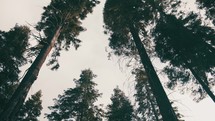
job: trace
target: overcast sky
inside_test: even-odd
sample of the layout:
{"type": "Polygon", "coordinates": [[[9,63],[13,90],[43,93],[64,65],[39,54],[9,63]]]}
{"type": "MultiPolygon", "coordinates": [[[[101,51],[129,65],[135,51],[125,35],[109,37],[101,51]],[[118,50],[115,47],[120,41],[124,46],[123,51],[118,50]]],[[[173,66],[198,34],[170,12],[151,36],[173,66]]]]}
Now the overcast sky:
{"type": "MultiPolygon", "coordinates": [[[[53,98],[56,98],[58,94],[62,94],[63,90],[69,88],[74,87],[73,79],[75,78],[78,79],[80,74],[82,70],[90,68],[97,76],[97,77],[94,81],[98,84],[97,88],[103,95],[101,99],[99,99],[99,103],[103,103],[106,104],[110,102],[110,97],[113,92],[113,88],[117,85],[130,97],[132,96],[133,88],[132,86],[133,82],[130,76],[129,71],[125,68],[121,69],[115,57],[110,60],[107,59],[108,54],[105,48],[108,48],[108,43],[107,36],[103,34],[103,30],[102,25],[103,25],[102,14],[103,5],[104,1],[102,1],[102,4],[95,8],[93,14],[89,15],[87,19],[83,22],[83,26],[88,30],[81,33],[80,37],[78,37],[82,40],[81,47],[77,51],[72,48],[67,52],[63,52],[60,58],[60,68],[56,71],[51,71],[49,67],[44,64],[40,72],[39,77],[30,90],[30,94],[34,94],[36,92],[41,89],[43,96],[42,98],[43,102],[43,113],[48,112],[47,106],[53,105],[53,98]]],[[[41,15],[42,11],[42,7],[49,4],[49,0],[0,0],[0,29],[6,31],[13,27],[17,23],[20,25],[27,25],[27,23],[34,25],[40,20],[41,15]]],[[[173,91],[168,91],[170,98],[177,101],[177,105],[181,108],[179,110],[185,117],[186,121],[214,121],[215,104],[208,97],[199,103],[193,102],[189,95],[182,96],[177,93],[170,93],[173,91]]],[[[44,119],[42,114],[40,121],[47,121],[47,119],[44,119]]],[[[27,67],[23,68],[23,72],[24,71],[27,67]]]]}

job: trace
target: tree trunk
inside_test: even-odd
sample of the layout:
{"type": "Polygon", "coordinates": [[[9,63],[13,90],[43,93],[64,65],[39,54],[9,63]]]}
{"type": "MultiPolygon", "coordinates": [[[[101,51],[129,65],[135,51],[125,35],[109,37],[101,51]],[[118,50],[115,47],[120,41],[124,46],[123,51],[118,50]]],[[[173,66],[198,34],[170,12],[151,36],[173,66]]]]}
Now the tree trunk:
{"type": "Polygon", "coordinates": [[[133,37],[134,42],[137,48],[138,52],[140,56],[141,61],[144,67],[146,72],[149,79],[149,83],[151,87],[153,93],[155,97],[160,110],[161,116],[162,114],[163,121],[178,121],[177,117],[166,94],[159,79],[149,58],[143,44],[142,43],[140,38],[138,32],[132,24],[129,28],[131,33],[133,37]]]}
{"type": "Polygon", "coordinates": [[[203,80],[196,72],[193,68],[191,64],[189,63],[188,62],[186,58],[182,55],[181,55],[183,58],[185,64],[189,69],[199,83],[205,91],[215,103],[215,96],[208,86],[205,82],[209,82],[207,80],[203,80]]]}
{"type": "Polygon", "coordinates": [[[30,67],[28,71],[24,77],[16,90],[4,108],[4,109],[0,115],[0,121],[9,121],[9,117],[14,110],[17,110],[14,108],[20,108],[21,104],[22,105],[31,87],[37,78],[40,70],[47,57],[54,45],[60,34],[61,28],[61,26],[59,26],[56,30],[56,31],[52,39],[47,42],[50,44],[44,46],[41,50],[39,54],[34,61],[30,67]],[[23,102],[21,103],[19,103],[20,99],[23,102]]]}
{"type": "Polygon", "coordinates": [[[19,100],[19,101],[16,105],[14,109],[11,113],[8,120],[11,121],[16,121],[17,119],[16,120],[17,116],[17,115],[21,107],[21,105],[22,107],[25,99],[21,99],[23,100],[19,100]]]}

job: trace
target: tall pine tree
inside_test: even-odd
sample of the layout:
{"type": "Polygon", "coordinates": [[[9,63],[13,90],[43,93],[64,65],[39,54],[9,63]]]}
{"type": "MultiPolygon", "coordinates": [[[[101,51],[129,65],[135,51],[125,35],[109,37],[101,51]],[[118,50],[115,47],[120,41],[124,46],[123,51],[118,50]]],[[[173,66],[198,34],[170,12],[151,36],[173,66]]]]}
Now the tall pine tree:
{"type": "Polygon", "coordinates": [[[49,108],[51,111],[51,113],[46,115],[47,118],[52,121],[70,120],[83,121],[102,121],[103,114],[103,110],[99,106],[94,104],[98,99],[101,95],[97,89],[95,89],[96,83],[92,80],[96,77],[91,70],[87,69],[88,70],[83,70],[80,76],[80,79],[77,80],[75,79],[76,86],[74,88],[70,88],[64,91],[64,94],[60,95],[59,95],[57,99],[54,99],[55,103],[54,106],[50,106],[49,108]]]}
{"type": "MultiPolygon", "coordinates": [[[[214,76],[215,59],[214,61],[215,53],[214,55],[215,49],[212,42],[215,36],[215,31],[209,27],[200,25],[203,24],[196,14],[190,13],[186,16],[183,14],[178,16],[173,12],[168,15],[165,11],[166,7],[164,5],[159,12],[159,17],[157,17],[156,25],[152,34],[154,38],[155,48],[157,55],[161,60],[163,62],[169,62],[170,64],[166,67],[164,72],[168,73],[168,77],[172,80],[169,84],[169,87],[173,87],[177,84],[177,80],[182,81],[179,83],[185,84],[191,80],[193,80],[192,77],[194,77],[197,85],[194,86],[198,89],[193,89],[193,93],[201,95],[195,100],[199,101],[205,97],[205,92],[210,96],[213,101],[215,101],[215,97],[211,90],[210,91],[210,86],[213,85],[214,81],[209,79],[207,76],[208,73],[214,76]]],[[[173,11],[177,10],[177,7],[172,10],[173,11]]]]}
{"type": "Polygon", "coordinates": [[[125,47],[130,47],[128,48],[124,48],[125,50],[127,49],[131,49],[132,45],[131,43],[134,43],[133,44],[137,50],[148,77],[149,79],[149,83],[151,87],[152,91],[156,98],[162,116],[165,121],[176,121],[178,120],[176,115],[165,92],[157,75],[148,55],[144,46],[139,36],[140,30],[144,29],[145,25],[154,16],[153,14],[153,10],[151,13],[151,6],[148,6],[155,1],[130,0],[125,1],[121,0],[107,0],[105,4],[104,13],[104,19],[105,27],[107,30],[111,35],[112,36],[110,37],[115,36],[117,39],[115,43],[113,43],[117,45],[109,45],[113,47],[111,48],[118,49],[116,48],[121,47],[123,48],[125,44],[126,46],[125,47]],[[145,23],[143,22],[143,21],[145,17],[145,23]],[[124,44],[119,44],[122,43],[124,44]]]}
{"type": "Polygon", "coordinates": [[[41,22],[39,22],[36,28],[44,34],[44,37],[40,40],[40,44],[43,46],[40,51],[36,58],[28,70],[28,71],[21,82],[19,86],[5,107],[3,111],[0,115],[0,120],[7,121],[10,116],[12,112],[16,112],[24,101],[30,88],[37,78],[37,77],[42,66],[54,46],[54,51],[52,54],[52,58],[49,63],[54,65],[53,70],[59,67],[57,60],[58,56],[60,56],[60,50],[65,49],[67,50],[72,43],[76,48],[79,46],[80,40],[76,38],[79,34],[79,33],[85,29],[81,25],[81,20],[85,18],[87,14],[92,12],[93,7],[95,7],[99,2],[96,0],[52,0],[50,4],[46,7],[44,7],[45,12],[42,15],[41,22]]]}
{"type": "Polygon", "coordinates": [[[132,72],[135,76],[135,88],[136,92],[134,96],[135,96],[135,100],[137,103],[138,104],[137,109],[137,114],[135,115],[139,116],[138,118],[139,120],[150,121],[158,121],[162,120],[162,117],[159,111],[159,108],[156,101],[155,97],[154,97],[152,92],[150,88],[150,86],[148,82],[148,79],[145,72],[140,68],[136,69],[135,68],[133,72],[132,72]]]}
{"type": "Polygon", "coordinates": [[[110,103],[107,107],[107,111],[106,116],[108,121],[132,121],[133,117],[133,106],[132,106],[130,101],[129,100],[125,95],[124,92],[122,92],[118,87],[113,90],[114,92],[114,93],[111,97],[111,105],[110,103]]]}

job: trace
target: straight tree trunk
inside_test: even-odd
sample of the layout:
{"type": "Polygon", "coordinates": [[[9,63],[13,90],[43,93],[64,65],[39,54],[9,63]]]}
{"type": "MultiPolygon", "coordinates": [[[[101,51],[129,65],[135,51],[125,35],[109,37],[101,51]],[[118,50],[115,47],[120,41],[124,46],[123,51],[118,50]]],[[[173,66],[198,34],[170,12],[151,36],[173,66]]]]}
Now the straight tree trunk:
{"type": "Polygon", "coordinates": [[[151,62],[143,45],[139,36],[138,32],[135,28],[133,24],[129,27],[131,33],[133,37],[134,42],[137,48],[138,52],[140,56],[141,61],[145,69],[147,75],[149,79],[149,83],[151,87],[153,93],[155,97],[160,110],[161,116],[162,114],[163,121],[178,121],[177,117],[166,94],[164,89],[163,88],[161,83],[151,62]]]}
{"type": "Polygon", "coordinates": [[[23,104],[26,97],[31,87],[37,78],[40,70],[48,55],[52,49],[60,34],[61,28],[61,26],[59,26],[56,30],[56,31],[52,39],[47,42],[50,44],[44,46],[41,50],[39,54],[34,61],[30,67],[28,71],[24,77],[16,90],[4,108],[0,115],[0,121],[9,121],[9,118],[12,118],[8,116],[12,115],[11,114],[18,109],[20,109],[20,106],[23,104]]]}
{"type": "Polygon", "coordinates": [[[182,59],[183,59],[185,64],[189,69],[199,83],[205,91],[213,101],[215,104],[215,96],[208,86],[205,82],[209,82],[207,80],[203,80],[196,72],[193,68],[193,66],[189,63],[185,57],[185,55],[184,57],[181,53],[182,59]]]}
{"type": "MultiPolygon", "coordinates": [[[[208,83],[208,81],[200,77],[198,73],[197,74],[196,70],[193,69],[193,65],[192,64],[188,62],[188,58],[184,55],[186,55],[185,52],[182,52],[178,50],[176,50],[179,55],[180,55],[183,60],[183,61],[186,66],[191,72],[196,79],[205,91],[213,101],[214,103],[215,101],[215,96],[206,83],[207,81],[208,83]]],[[[206,42],[204,43],[208,45],[208,47],[211,51],[213,51],[213,47],[211,47],[211,49],[209,48],[210,46],[206,42]]]]}

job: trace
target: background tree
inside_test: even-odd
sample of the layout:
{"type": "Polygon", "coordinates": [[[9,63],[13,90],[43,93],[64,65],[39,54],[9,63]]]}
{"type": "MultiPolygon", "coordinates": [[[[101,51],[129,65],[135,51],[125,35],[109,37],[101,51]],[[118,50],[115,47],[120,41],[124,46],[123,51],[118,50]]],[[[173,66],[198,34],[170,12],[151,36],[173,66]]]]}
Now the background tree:
{"type": "Polygon", "coordinates": [[[46,7],[44,7],[45,11],[42,15],[41,22],[39,22],[36,28],[43,33],[41,34],[45,36],[39,39],[40,43],[43,46],[40,51],[38,55],[34,61],[23,79],[13,95],[8,102],[0,116],[0,120],[7,121],[12,112],[14,111],[16,112],[24,101],[30,88],[36,79],[43,64],[53,47],[55,48],[52,54],[52,59],[48,63],[54,65],[52,69],[57,69],[59,66],[57,59],[60,55],[60,50],[64,49],[68,50],[68,49],[72,43],[76,48],[79,46],[80,40],[76,38],[79,34],[79,33],[85,29],[81,25],[81,20],[85,19],[87,14],[92,12],[93,7],[95,7],[99,2],[96,0],[52,0],[50,4],[46,7]]]}
{"type": "MultiPolygon", "coordinates": [[[[137,120],[144,121],[161,121],[162,119],[162,117],[160,113],[159,108],[157,104],[156,100],[150,88],[148,81],[148,79],[145,72],[143,71],[142,67],[141,67],[134,69],[131,73],[135,75],[135,87],[136,93],[134,94],[135,100],[137,104],[137,110],[136,108],[137,115],[136,113],[137,120]]],[[[182,119],[183,115],[178,111],[178,107],[177,106],[173,106],[174,111],[175,111],[177,116],[180,121],[185,121],[182,119]]],[[[171,101],[172,104],[175,102],[171,101]]]]}
{"type": "Polygon", "coordinates": [[[98,106],[94,104],[101,95],[95,87],[97,84],[92,81],[95,77],[96,77],[91,70],[87,69],[88,70],[83,70],[80,76],[80,79],[76,80],[77,79],[74,80],[76,84],[75,88],[70,88],[64,91],[64,94],[58,96],[58,99],[54,99],[55,103],[54,106],[50,106],[49,108],[52,112],[50,114],[46,114],[46,117],[50,120],[54,121],[67,120],[86,121],[101,121],[103,116],[103,110],[98,106]]]}
{"type": "MultiPolygon", "coordinates": [[[[189,90],[192,90],[192,94],[195,95],[194,100],[199,101],[205,97],[206,93],[215,101],[215,97],[210,89],[214,84],[214,56],[215,51],[214,44],[214,30],[207,26],[203,26],[201,20],[196,14],[192,13],[187,14],[183,11],[179,11],[180,7],[180,1],[163,1],[161,4],[157,1],[145,1],[146,6],[150,8],[150,13],[155,13],[150,16],[151,14],[141,19],[141,24],[135,25],[140,28],[139,33],[145,38],[142,42],[147,46],[151,46],[144,41],[148,38],[155,41],[151,42],[151,43],[155,44],[155,50],[157,55],[163,63],[167,62],[171,63],[163,70],[168,76],[171,81],[168,83],[168,87],[172,89],[179,83],[183,85],[189,83],[193,85],[189,90]],[[164,37],[170,40],[168,40],[168,45],[164,37]],[[147,25],[147,32],[145,29],[147,25]],[[161,26],[161,21],[163,22],[161,26]]],[[[131,56],[137,54],[133,43],[128,41],[126,35],[118,35],[120,34],[112,31],[110,41],[110,47],[114,49],[114,54],[118,55],[131,56]]],[[[154,56],[154,53],[150,53],[150,55],[154,56]]],[[[146,9],[147,11],[147,7],[143,7],[146,9]]],[[[143,14],[144,12],[141,14],[146,15],[148,14],[143,14]]],[[[136,16],[138,15],[136,12],[136,16]]]]}
{"type": "Polygon", "coordinates": [[[17,117],[13,120],[18,121],[39,121],[38,118],[41,114],[42,106],[42,102],[41,98],[42,94],[41,90],[37,92],[33,95],[31,95],[31,96],[23,105],[18,113],[15,117],[17,117]]]}
{"type": "MultiPolygon", "coordinates": [[[[146,28],[145,24],[149,23],[151,19],[153,17],[156,10],[152,9],[151,9],[155,2],[154,1],[130,0],[125,1],[121,0],[107,0],[105,4],[104,11],[104,21],[106,30],[111,34],[111,37],[115,35],[117,39],[115,42],[116,45],[115,48],[122,47],[122,48],[127,47],[131,47],[133,46],[129,43],[134,43],[135,47],[137,50],[140,57],[141,62],[143,65],[149,79],[149,83],[153,92],[155,96],[162,115],[164,120],[170,120],[174,121],[178,120],[173,110],[166,94],[156,73],[147,53],[145,47],[144,47],[139,35],[140,30],[144,32],[145,26],[146,28]],[[121,42],[116,42],[116,41],[120,41],[121,42]],[[128,45],[129,46],[124,46],[124,45],[128,45]]],[[[125,48],[124,50],[128,49],[132,49],[130,48],[125,48]]],[[[110,40],[114,41],[112,39],[112,38],[110,40]]],[[[113,46],[115,45],[110,45],[113,46]]]]}
{"type": "Polygon", "coordinates": [[[124,92],[123,92],[117,87],[113,90],[114,92],[114,93],[111,97],[111,105],[110,103],[107,107],[107,111],[106,116],[108,121],[132,121],[133,117],[133,106],[132,106],[130,101],[129,100],[125,95],[124,92]]]}
{"type": "Polygon", "coordinates": [[[19,79],[20,67],[26,64],[27,63],[27,59],[25,55],[26,53],[27,48],[29,47],[29,43],[30,29],[26,26],[22,26],[16,25],[15,27],[11,28],[8,32],[2,31],[0,31],[0,78],[0,112],[2,111],[3,107],[7,102],[8,100],[12,95],[14,91],[19,83],[19,79]]]}

